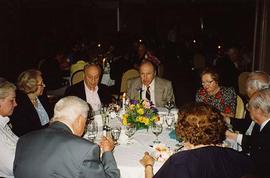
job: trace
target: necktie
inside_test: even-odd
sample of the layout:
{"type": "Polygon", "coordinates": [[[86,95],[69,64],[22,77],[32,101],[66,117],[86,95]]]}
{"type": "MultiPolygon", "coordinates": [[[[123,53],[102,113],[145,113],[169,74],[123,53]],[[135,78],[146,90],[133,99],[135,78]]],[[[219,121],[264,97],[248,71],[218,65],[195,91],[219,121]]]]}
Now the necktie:
{"type": "Polygon", "coordinates": [[[260,133],[260,125],[256,124],[255,124],[253,128],[252,133],[251,135],[255,135],[260,133]]]}
{"type": "Polygon", "coordinates": [[[146,97],[150,102],[151,100],[150,87],[151,86],[148,86],[146,92],[146,97]]]}

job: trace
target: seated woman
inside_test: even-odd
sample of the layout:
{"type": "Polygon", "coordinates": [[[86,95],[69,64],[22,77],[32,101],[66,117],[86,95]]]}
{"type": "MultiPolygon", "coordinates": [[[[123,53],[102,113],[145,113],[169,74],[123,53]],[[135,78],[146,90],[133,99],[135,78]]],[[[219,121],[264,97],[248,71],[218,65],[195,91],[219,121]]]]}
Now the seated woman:
{"type": "Polygon", "coordinates": [[[234,117],[236,110],[237,95],[236,94],[233,88],[228,88],[220,86],[219,85],[219,78],[218,74],[215,70],[210,68],[206,68],[201,74],[202,87],[197,91],[196,96],[196,102],[202,102],[210,105],[219,110],[222,114],[223,115],[227,117],[234,117]]]}
{"type": "MultiPolygon", "coordinates": [[[[225,148],[221,146],[222,143],[225,138],[226,125],[221,114],[213,108],[203,103],[194,103],[185,107],[179,115],[179,119],[176,128],[176,134],[184,140],[185,151],[181,151],[173,155],[169,158],[155,175],[154,178],[228,178],[239,178],[247,175],[252,172],[252,165],[249,159],[244,155],[229,148],[225,148]]],[[[154,175],[152,169],[154,162],[153,158],[146,153],[142,160],[140,161],[145,167],[146,178],[150,178],[154,175]]]]}
{"type": "Polygon", "coordinates": [[[2,78],[0,78],[0,177],[13,177],[13,163],[15,155],[15,151],[18,138],[11,130],[8,124],[10,119],[9,118],[17,104],[16,103],[15,98],[15,94],[16,86],[2,78]]]}
{"type": "Polygon", "coordinates": [[[18,89],[16,92],[16,100],[18,105],[11,116],[11,120],[10,121],[12,125],[12,130],[17,136],[21,136],[31,131],[40,129],[47,126],[52,115],[52,112],[46,97],[43,92],[45,85],[41,76],[41,72],[37,70],[32,69],[23,72],[18,76],[17,85],[18,89]]]}

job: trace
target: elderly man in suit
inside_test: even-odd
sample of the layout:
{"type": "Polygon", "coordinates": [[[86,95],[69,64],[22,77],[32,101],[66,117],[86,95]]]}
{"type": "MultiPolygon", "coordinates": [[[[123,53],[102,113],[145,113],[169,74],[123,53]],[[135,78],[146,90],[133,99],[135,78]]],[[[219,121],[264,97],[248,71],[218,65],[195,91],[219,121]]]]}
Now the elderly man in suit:
{"type": "Polygon", "coordinates": [[[160,78],[156,76],[156,70],[154,64],[153,64],[149,61],[144,61],[140,66],[139,70],[140,74],[140,77],[135,78],[128,81],[128,87],[127,92],[128,96],[132,99],[147,99],[151,101],[155,106],[160,107],[164,107],[168,101],[175,101],[175,99],[171,82],[167,80],[160,78]]]}
{"type": "Polygon", "coordinates": [[[88,104],[80,98],[73,96],[70,96],[63,98],[56,103],[54,111],[54,116],[52,119],[52,123],[48,128],[31,132],[21,137],[18,141],[16,151],[14,163],[14,175],[19,178],[32,177],[40,178],[57,177],[66,177],[111,178],[120,178],[120,173],[112,153],[114,146],[113,142],[110,138],[103,137],[99,145],[92,143],[85,139],[81,138],[84,131],[89,110],[88,104]],[[102,155],[100,158],[100,147],[102,150],[102,155]]]}
{"type": "Polygon", "coordinates": [[[77,96],[86,101],[90,104],[93,110],[95,111],[99,110],[102,104],[106,105],[112,102],[112,95],[109,88],[106,85],[100,84],[100,77],[102,72],[101,67],[95,64],[89,64],[84,67],[84,80],[78,83],[67,88],[66,93],[65,91],[65,96],[77,96]]]}

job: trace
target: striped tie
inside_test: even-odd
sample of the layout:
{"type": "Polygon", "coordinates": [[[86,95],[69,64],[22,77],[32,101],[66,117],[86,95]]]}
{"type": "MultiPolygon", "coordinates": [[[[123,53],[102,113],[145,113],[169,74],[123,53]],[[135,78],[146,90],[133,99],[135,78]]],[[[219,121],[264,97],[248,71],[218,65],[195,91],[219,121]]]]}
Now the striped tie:
{"type": "Polygon", "coordinates": [[[150,102],[151,100],[150,87],[151,86],[148,86],[146,92],[146,97],[150,102]]]}

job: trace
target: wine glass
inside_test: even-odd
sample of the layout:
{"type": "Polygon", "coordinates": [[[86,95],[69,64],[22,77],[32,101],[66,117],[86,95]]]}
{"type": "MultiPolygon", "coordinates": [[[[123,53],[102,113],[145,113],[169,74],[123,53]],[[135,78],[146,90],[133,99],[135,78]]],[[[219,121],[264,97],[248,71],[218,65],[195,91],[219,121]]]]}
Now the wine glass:
{"type": "Polygon", "coordinates": [[[111,128],[111,135],[115,145],[119,145],[119,143],[117,142],[120,136],[121,132],[121,126],[115,126],[111,128]]]}
{"type": "Polygon", "coordinates": [[[175,118],[175,115],[171,113],[168,113],[165,118],[165,121],[168,127],[167,126],[167,130],[172,130],[173,129],[172,126],[174,122],[175,118]]]}
{"type": "Polygon", "coordinates": [[[97,135],[98,131],[98,126],[96,122],[97,121],[91,120],[89,124],[87,126],[87,137],[90,142],[94,142],[95,139],[97,135]]]}
{"type": "Polygon", "coordinates": [[[171,109],[172,109],[176,106],[175,105],[174,101],[168,101],[165,106],[165,108],[169,109],[168,110],[168,113],[170,113],[171,109]]]}
{"type": "Polygon", "coordinates": [[[163,129],[162,124],[157,122],[154,122],[152,125],[152,132],[155,134],[156,138],[153,142],[153,143],[158,144],[156,143],[160,143],[160,141],[158,139],[159,134],[161,134],[163,129]]]}
{"type": "Polygon", "coordinates": [[[126,127],[125,133],[128,137],[127,145],[132,144],[131,139],[131,137],[135,134],[136,130],[136,128],[135,124],[128,124],[126,127]]]}

